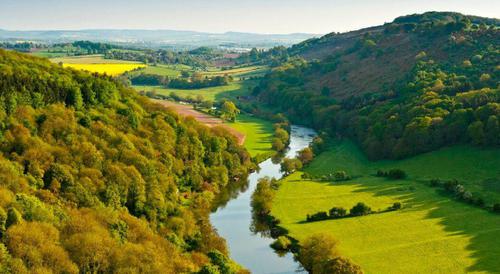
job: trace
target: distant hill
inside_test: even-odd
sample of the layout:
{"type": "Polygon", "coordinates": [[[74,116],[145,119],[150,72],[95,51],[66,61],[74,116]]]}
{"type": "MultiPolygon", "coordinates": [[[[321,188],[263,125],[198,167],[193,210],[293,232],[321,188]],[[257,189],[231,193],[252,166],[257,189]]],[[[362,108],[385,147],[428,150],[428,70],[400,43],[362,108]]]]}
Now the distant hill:
{"type": "Polygon", "coordinates": [[[320,35],[299,33],[291,34],[263,34],[232,32],[220,33],[210,33],[190,31],[164,30],[134,30],[94,29],[88,30],[58,30],[36,31],[18,31],[0,30],[0,39],[5,40],[27,40],[41,42],[59,43],[64,42],[71,42],[81,40],[118,43],[156,47],[163,47],[168,46],[176,48],[194,48],[202,46],[216,46],[237,48],[240,47],[244,48],[259,47],[266,48],[281,45],[289,46],[314,37],[318,37],[320,35]]]}
{"type": "Polygon", "coordinates": [[[467,142],[483,145],[497,145],[500,140],[498,121],[500,117],[500,92],[498,87],[500,72],[500,20],[445,12],[430,12],[425,14],[404,16],[384,25],[340,34],[332,33],[319,38],[307,40],[288,49],[289,61],[265,77],[253,93],[259,101],[284,112],[296,122],[309,125],[321,130],[350,137],[358,141],[371,158],[401,158],[454,143],[467,142]]]}

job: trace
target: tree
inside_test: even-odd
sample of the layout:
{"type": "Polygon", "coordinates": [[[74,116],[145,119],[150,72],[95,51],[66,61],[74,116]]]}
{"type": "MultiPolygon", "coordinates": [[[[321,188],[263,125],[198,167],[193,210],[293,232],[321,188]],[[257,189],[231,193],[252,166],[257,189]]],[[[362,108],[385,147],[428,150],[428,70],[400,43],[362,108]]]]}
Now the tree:
{"type": "Polygon", "coordinates": [[[284,158],[281,164],[281,170],[285,175],[285,176],[290,174],[297,170],[301,169],[302,167],[302,163],[299,159],[295,158],[284,158]]]}
{"type": "Polygon", "coordinates": [[[253,213],[259,216],[265,216],[269,214],[272,208],[272,201],[275,195],[273,188],[272,190],[271,180],[267,177],[259,179],[257,186],[252,196],[251,204],[253,213]]]}
{"type": "Polygon", "coordinates": [[[286,147],[284,143],[278,138],[273,138],[272,145],[272,149],[278,152],[284,151],[286,147]]]}
{"type": "Polygon", "coordinates": [[[349,180],[350,178],[350,176],[344,171],[335,171],[333,175],[334,180],[337,181],[342,181],[349,180]]]}
{"type": "Polygon", "coordinates": [[[387,177],[390,179],[396,180],[400,179],[404,179],[406,177],[406,173],[403,170],[399,169],[392,169],[387,173],[387,177]]]}
{"type": "Polygon", "coordinates": [[[347,258],[343,257],[336,257],[325,262],[317,266],[313,272],[313,273],[318,274],[362,274],[363,272],[360,266],[357,265],[347,258]]]}
{"type": "Polygon", "coordinates": [[[311,148],[309,147],[307,147],[298,152],[298,159],[303,163],[301,164],[306,165],[312,161],[314,157],[314,154],[311,148]]]}
{"type": "Polygon", "coordinates": [[[351,208],[350,213],[351,216],[360,216],[367,215],[371,213],[371,208],[369,207],[365,204],[361,202],[358,202],[355,206],[351,208]]]}
{"type": "Polygon", "coordinates": [[[285,236],[279,236],[270,246],[277,250],[287,250],[290,246],[292,244],[289,238],[285,236]]]}
{"type": "Polygon", "coordinates": [[[237,116],[240,112],[240,110],[236,107],[234,103],[228,100],[227,100],[225,101],[224,101],[221,107],[221,117],[226,120],[234,122],[235,121],[237,116]]]}
{"type": "Polygon", "coordinates": [[[470,124],[467,130],[468,135],[474,144],[479,145],[483,144],[484,140],[484,135],[485,137],[484,130],[484,126],[482,122],[481,121],[477,121],[471,124],[470,124]]]}
{"type": "Polygon", "coordinates": [[[491,115],[488,119],[486,124],[485,131],[485,140],[487,144],[492,145],[496,145],[500,144],[500,127],[498,119],[495,115],[491,115]]]}
{"type": "Polygon", "coordinates": [[[283,142],[281,143],[288,144],[289,140],[289,136],[288,132],[284,129],[280,127],[278,127],[275,129],[274,136],[277,138],[283,142]]]}
{"type": "Polygon", "coordinates": [[[396,202],[388,209],[393,210],[398,210],[402,208],[402,204],[400,202],[396,202]]]}
{"type": "Polygon", "coordinates": [[[341,218],[347,216],[347,210],[341,207],[334,207],[329,210],[329,214],[330,218],[341,218]]]}
{"type": "Polygon", "coordinates": [[[7,245],[14,258],[21,258],[29,266],[31,271],[35,272],[39,269],[49,268],[57,273],[78,273],[78,268],[69,258],[68,254],[61,246],[59,239],[59,231],[53,226],[47,223],[29,222],[26,222],[10,227],[7,232],[7,245]]]}
{"type": "Polygon", "coordinates": [[[329,88],[325,86],[321,89],[321,95],[324,96],[330,96],[330,92],[331,92],[329,88]]]}
{"type": "Polygon", "coordinates": [[[11,226],[22,223],[23,220],[22,215],[16,208],[12,207],[8,208],[6,223],[5,225],[7,229],[8,228],[11,226]]]}
{"type": "Polygon", "coordinates": [[[499,213],[500,213],[500,203],[495,203],[493,206],[493,211],[499,213]]]}
{"type": "Polygon", "coordinates": [[[318,269],[314,268],[324,264],[328,261],[335,258],[339,256],[339,253],[337,248],[338,242],[335,238],[328,234],[321,233],[319,234],[315,234],[305,239],[302,244],[299,254],[298,258],[302,265],[305,269],[315,274],[318,269]]]}

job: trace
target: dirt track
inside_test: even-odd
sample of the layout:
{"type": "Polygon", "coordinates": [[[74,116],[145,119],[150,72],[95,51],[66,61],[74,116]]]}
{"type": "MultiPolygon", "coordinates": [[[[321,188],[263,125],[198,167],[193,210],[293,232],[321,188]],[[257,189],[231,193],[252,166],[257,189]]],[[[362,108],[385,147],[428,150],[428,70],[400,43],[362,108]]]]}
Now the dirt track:
{"type": "Polygon", "coordinates": [[[192,105],[186,105],[164,100],[153,100],[156,102],[168,108],[172,109],[179,114],[186,117],[190,116],[196,119],[197,121],[210,127],[220,126],[226,129],[237,138],[240,145],[243,145],[245,140],[245,135],[226,124],[224,124],[223,120],[195,110],[192,105]]]}

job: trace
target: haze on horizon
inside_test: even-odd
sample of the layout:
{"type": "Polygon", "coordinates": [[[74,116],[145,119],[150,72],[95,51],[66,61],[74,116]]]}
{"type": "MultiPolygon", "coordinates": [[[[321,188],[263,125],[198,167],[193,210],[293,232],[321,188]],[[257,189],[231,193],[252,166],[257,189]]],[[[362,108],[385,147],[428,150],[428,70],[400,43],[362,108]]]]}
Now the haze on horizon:
{"type": "Polygon", "coordinates": [[[429,11],[453,11],[471,15],[499,18],[500,13],[500,0],[442,0],[438,1],[424,0],[356,0],[310,0],[306,1],[292,0],[263,0],[245,1],[223,0],[190,0],[181,2],[170,0],[145,0],[141,1],[123,0],[88,0],[84,1],[70,0],[1,0],[0,17],[0,29],[13,30],[67,30],[90,29],[154,29],[187,30],[221,33],[230,31],[260,33],[311,33],[322,34],[334,31],[341,32],[382,24],[391,21],[398,16],[429,11]]]}

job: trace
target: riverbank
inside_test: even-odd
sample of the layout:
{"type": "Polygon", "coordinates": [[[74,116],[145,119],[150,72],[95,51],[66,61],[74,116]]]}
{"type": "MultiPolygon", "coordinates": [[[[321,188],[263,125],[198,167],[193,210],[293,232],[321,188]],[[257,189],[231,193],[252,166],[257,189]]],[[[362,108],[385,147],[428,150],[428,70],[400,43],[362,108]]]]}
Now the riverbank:
{"type": "MultiPolygon", "coordinates": [[[[232,258],[237,262],[254,273],[296,273],[297,269],[300,269],[300,264],[294,260],[293,255],[289,253],[278,255],[270,246],[274,240],[269,235],[255,232],[250,203],[251,196],[255,189],[259,179],[265,177],[280,179],[282,175],[280,168],[280,162],[272,159],[269,159],[259,164],[259,170],[250,174],[248,178],[248,185],[238,193],[235,194],[236,197],[228,202],[211,214],[210,220],[220,236],[226,240],[232,258]]],[[[299,151],[309,145],[315,135],[314,131],[302,127],[292,126],[289,149],[286,153],[285,157],[293,157],[299,151]]]]}

